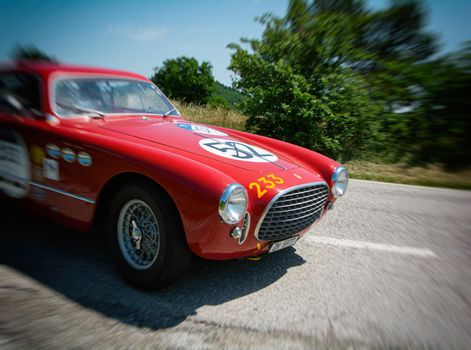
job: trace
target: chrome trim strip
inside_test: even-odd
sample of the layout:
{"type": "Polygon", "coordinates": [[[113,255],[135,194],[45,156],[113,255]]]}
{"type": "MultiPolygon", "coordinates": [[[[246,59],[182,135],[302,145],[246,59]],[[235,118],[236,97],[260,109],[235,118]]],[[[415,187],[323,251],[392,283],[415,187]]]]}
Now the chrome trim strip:
{"type": "Polygon", "coordinates": [[[238,245],[242,245],[246,240],[247,239],[250,228],[251,221],[251,217],[248,211],[247,211],[244,217],[243,226],[246,226],[245,231],[242,227],[242,233],[241,238],[238,243],[240,244],[238,245]]]}
{"type": "Polygon", "coordinates": [[[0,177],[7,178],[30,185],[36,187],[60,194],[91,204],[95,204],[96,202],[97,201],[84,197],[68,192],[49,186],[41,184],[13,175],[0,171],[0,177]]]}
{"type": "MultiPolygon", "coordinates": [[[[258,233],[264,219],[268,212],[276,201],[276,200],[288,192],[307,187],[315,185],[322,184],[326,185],[329,191],[329,187],[328,184],[324,181],[320,181],[318,182],[313,182],[300,185],[288,188],[280,192],[271,199],[271,200],[265,209],[263,213],[258,222],[254,232],[254,235],[256,239],[263,242],[267,242],[268,241],[260,240],[258,237],[258,233]]],[[[317,219],[311,226],[318,221],[317,219]]],[[[322,212],[321,211],[321,215],[320,218],[322,216],[322,212]]]]}

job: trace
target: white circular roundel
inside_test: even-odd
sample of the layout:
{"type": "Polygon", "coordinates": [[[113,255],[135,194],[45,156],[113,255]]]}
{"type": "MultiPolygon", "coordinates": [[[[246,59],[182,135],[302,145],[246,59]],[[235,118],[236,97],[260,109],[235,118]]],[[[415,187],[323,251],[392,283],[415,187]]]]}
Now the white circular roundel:
{"type": "Polygon", "coordinates": [[[240,161],[253,162],[274,162],[278,160],[277,156],[264,149],[249,144],[234,140],[226,139],[206,138],[199,141],[199,145],[204,149],[209,152],[222,157],[240,161]]]}

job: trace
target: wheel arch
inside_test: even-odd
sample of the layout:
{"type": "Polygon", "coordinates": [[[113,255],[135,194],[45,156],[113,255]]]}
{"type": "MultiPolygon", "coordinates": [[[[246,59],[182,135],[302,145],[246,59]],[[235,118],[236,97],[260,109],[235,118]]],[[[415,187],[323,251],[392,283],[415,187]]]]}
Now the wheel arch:
{"type": "Polygon", "coordinates": [[[165,199],[178,216],[182,229],[184,229],[180,213],[173,199],[164,187],[163,187],[153,179],[143,174],[132,172],[124,172],[116,175],[109,179],[102,188],[98,196],[96,203],[95,216],[94,214],[92,229],[96,232],[102,232],[104,220],[106,216],[106,209],[108,205],[117,191],[127,185],[132,184],[147,184],[153,186],[165,199]]]}

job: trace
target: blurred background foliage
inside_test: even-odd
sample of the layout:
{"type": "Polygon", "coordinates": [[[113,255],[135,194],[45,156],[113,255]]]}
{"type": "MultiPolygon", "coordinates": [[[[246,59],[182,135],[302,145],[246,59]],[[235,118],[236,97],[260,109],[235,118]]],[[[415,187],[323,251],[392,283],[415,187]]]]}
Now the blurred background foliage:
{"type": "Polygon", "coordinates": [[[246,127],[250,131],[292,142],[328,155],[343,162],[353,159],[365,159],[416,164],[438,162],[452,168],[470,164],[470,108],[471,44],[465,42],[462,51],[440,57],[436,55],[438,45],[436,35],[425,30],[426,12],[421,1],[392,1],[386,9],[373,10],[366,7],[365,0],[291,0],[286,15],[280,18],[267,13],[257,20],[265,27],[261,39],[241,39],[241,44],[229,44],[232,51],[230,69],[238,76],[234,86],[249,97],[242,102],[242,110],[248,117],[246,127]]]}
{"type": "Polygon", "coordinates": [[[18,45],[12,49],[10,57],[15,61],[28,60],[51,62],[59,63],[57,59],[47,54],[33,45],[23,46],[18,45]]]}
{"type": "MultiPolygon", "coordinates": [[[[365,0],[291,0],[286,13],[282,18],[267,13],[256,19],[265,27],[261,38],[255,39],[242,38],[240,43],[230,43],[231,61],[229,68],[235,74],[233,87],[224,86],[213,78],[211,64],[184,56],[164,61],[151,78],[177,105],[187,118],[200,122],[241,129],[294,143],[327,155],[341,162],[348,162],[360,170],[359,162],[386,163],[414,166],[442,165],[451,170],[471,166],[471,98],[471,41],[463,43],[461,51],[440,55],[437,35],[426,30],[427,10],[420,0],[392,0],[386,8],[370,9],[365,0]]],[[[34,47],[18,47],[12,51],[12,59],[32,59],[58,61],[34,47]]]]}

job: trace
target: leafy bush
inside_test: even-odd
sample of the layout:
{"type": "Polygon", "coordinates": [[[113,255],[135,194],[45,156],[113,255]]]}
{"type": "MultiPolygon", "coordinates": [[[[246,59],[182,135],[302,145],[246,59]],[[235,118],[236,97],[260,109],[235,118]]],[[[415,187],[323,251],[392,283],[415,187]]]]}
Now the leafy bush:
{"type": "Polygon", "coordinates": [[[218,107],[225,108],[230,108],[229,101],[228,103],[227,99],[222,96],[217,94],[213,94],[209,99],[208,102],[208,106],[216,108],[218,107]]]}

